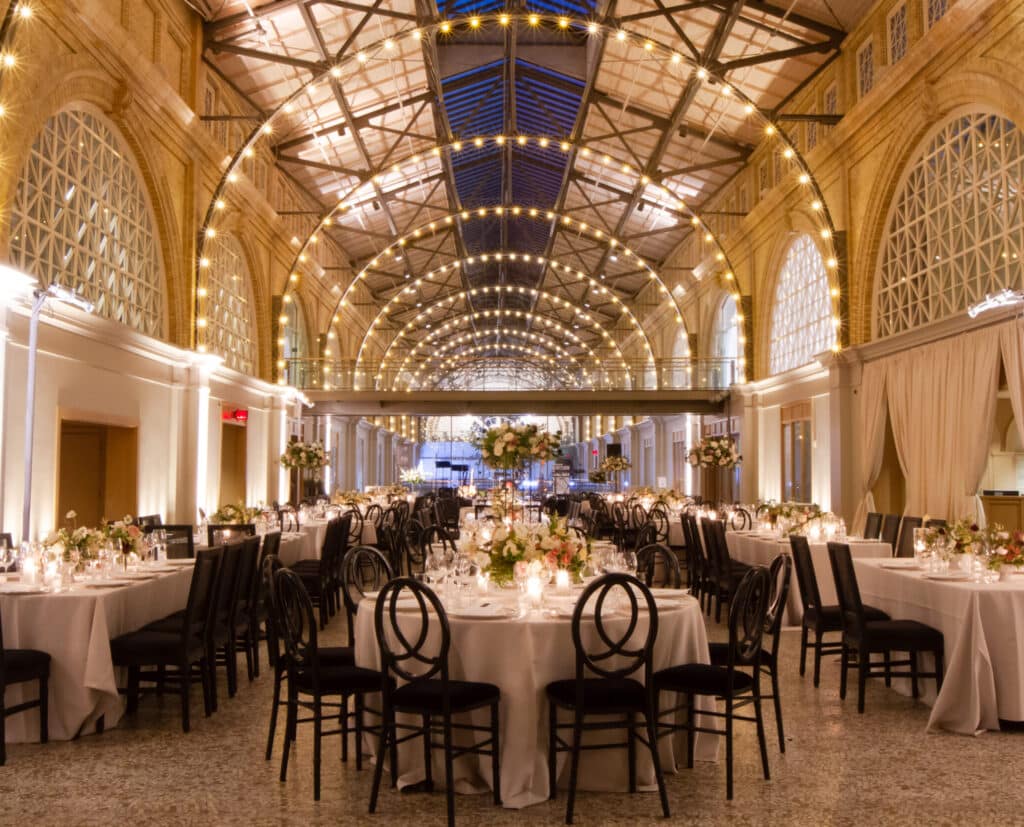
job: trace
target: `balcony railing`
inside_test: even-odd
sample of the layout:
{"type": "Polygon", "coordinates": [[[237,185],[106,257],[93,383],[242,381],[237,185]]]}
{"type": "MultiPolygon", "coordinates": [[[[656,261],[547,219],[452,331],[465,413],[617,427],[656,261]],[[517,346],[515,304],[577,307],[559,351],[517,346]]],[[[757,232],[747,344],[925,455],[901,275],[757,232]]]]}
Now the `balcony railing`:
{"type": "MultiPolygon", "coordinates": [[[[521,385],[505,360],[497,363],[492,374],[488,372],[488,360],[479,360],[471,370],[460,371],[460,383],[471,379],[471,387],[458,387],[439,383],[443,376],[436,378],[430,370],[422,370],[418,378],[407,369],[364,362],[358,364],[353,360],[305,358],[287,360],[285,364],[286,383],[305,390],[369,391],[423,391],[450,389],[536,390],[537,373],[534,366],[525,369],[521,385]]],[[[620,363],[586,371],[563,365],[552,376],[556,385],[545,390],[726,390],[737,381],[735,359],[710,358],[698,359],[626,360],[625,367],[620,363]]]]}

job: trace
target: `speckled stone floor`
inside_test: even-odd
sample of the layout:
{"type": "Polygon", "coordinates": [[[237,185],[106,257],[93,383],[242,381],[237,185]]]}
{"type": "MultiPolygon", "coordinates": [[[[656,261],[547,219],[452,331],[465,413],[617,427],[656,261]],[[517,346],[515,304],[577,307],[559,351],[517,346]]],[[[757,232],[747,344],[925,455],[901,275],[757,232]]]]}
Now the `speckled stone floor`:
{"type": "MultiPolygon", "coordinates": [[[[376,816],[365,813],[372,774],[338,762],[338,739],[326,739],[322,801],[312,800],[311,738],[301,736],[287,783],[277,782],[278,761],[264,762],[263,751],[272,686],[267,672],[255,684],[247,684],[209,720],[199,715],[190,734],[181,734],[175,699],[145,699],[137,716],[113,730],[73,742],[10,746],[7,766],[0,769],[0,824],[90,825],[133,824],[162,825],[306,824],[443,825],[444,795],[404,794],[385,788],[376,816]]],[[[797,675],[798,635],[788,631],[783,637],[783,699],[787,739],[787,754],[780,755],[773,737],[774,717],[767,713],[772,781],[762,781],[752,724],[737,727],[736,797],[732,803],[725,801],[724,764],[701,764],[667,778],[673,818],[705,824],[1024,824],[1024,806],[1019,790],[1024,733],[990,733],[977,737],[924,733],[928,709],[877,684],[869,685],[868,713],[858,716],[853,693],[844,704],[838,700],[838,664],[827,660],[820,690],[797,675]]],[[[576,823],[582,825],[662,824],[655,794],[579,794],[576,823]]],[[[460,824],[519,825],[561,824],[564,817],[564,793],[555,801],[517,811],[494,808],[486,796],[460,796],[456,803],[460,824]]],[[[327,638],[341,641],[341,622],[334,622],[327,638]]],[[[711,636],[722,639],[723,629],[714,626],[711,636]]],[[[197,694],[194,709],[202,708],[197,694]]]]}

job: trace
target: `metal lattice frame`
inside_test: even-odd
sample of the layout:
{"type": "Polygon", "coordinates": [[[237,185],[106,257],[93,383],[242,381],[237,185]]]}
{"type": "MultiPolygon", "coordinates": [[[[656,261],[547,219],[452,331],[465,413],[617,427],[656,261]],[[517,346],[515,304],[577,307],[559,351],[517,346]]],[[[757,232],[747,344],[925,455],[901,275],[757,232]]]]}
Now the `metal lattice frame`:
{"type": "Polygon", "coordinates": [[[1024,178],[1024,138],[1011,120],[989,113],[968,113],[952,119],[931,136],[907,172],[890,211],[875,296],[875,337],[886,337],[958,314],[991,293],[1007,288],[1023,288],[1021,258],[1024,254],[1024,215],[1021,204],[1021,185],[1024,178]]]}
{"type": "Polygon", "coordinates": [[[256,369],[256,347],[252,335],[255,328],[250,274],[242,248],[236,239],[229,235],[219,234],[207,247],[210,263],[207,285],[209,314],[207,339],[210,352],[223,356],[228,367],[246,374],[254,374],[256,369]]]}
{"type": "Polygon", "coordinates": [[[54,280],[93,302],[96,314],[122,323],[145,334],[159,338],[165,335],[165,299],[162,268],[152,211],[139,172],[123,142],[101,115],[84,108],[69,108],[49,118],[36,138],[17,184],[12,213],[10,256],[13,263],[46,284],[54,280]]]}
{"type": "Polygon", "coordinates": [[[789,247],[779,275],[773,305],[769,361],[769,374],[774,375],[810,363],[816,355],[833,348],[835,342],[829,281],[825,263],[812,237],[806,233],[795,238],[789,247]]]}

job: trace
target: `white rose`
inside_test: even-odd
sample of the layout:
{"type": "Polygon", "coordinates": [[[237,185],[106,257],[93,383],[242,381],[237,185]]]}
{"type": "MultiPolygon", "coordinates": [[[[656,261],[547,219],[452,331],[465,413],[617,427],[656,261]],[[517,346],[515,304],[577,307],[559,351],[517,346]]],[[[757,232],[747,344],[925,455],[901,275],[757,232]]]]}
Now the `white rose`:
{"type": "Polygon", "coordinates": [[[74,510],[70,510],[65,514],[65,519],[69,520],[73,520],[77,518],[77,514],[74,510]]]}

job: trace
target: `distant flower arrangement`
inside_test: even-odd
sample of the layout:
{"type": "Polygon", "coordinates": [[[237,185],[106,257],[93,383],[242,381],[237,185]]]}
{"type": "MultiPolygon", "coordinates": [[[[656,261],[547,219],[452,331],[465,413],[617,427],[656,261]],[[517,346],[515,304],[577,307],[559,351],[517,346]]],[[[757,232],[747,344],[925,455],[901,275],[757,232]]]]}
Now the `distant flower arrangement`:
{"type": "Polygon", "coordinates": [[[628,470],[632,467],[629,459],[622,456],[608,456],[601,462],[600,469],[607,473],[617,473],[628,470]]]}
{"type": "Polygon", "coordinates": [[[742,463],[742,457],[738,452],[734,440],[729,436],[710,436],[704,438],[691,449],[688,455],[687,460],[691,466],[705,468],[732,468],[742,463]]]}
{"type": "Polygon", "coordinates": [[[409,468],[400,470],[400,479],[403,483],[414,484],[422,484],[425,480],[425,476],[422,470],[419,466],[409,468]]]}
{"type": "Polygon", "coordinates": [[[560,435],[550,433],[533,424],[515,425],[505,422],[487,430],[478,442],[483,462],[490,468],[508,470],[517,468],[527,461],[545,461],[553,459],[559,455],[560,443],[560,435]]]}
{"type": "Polygon", "coordinates": [[[254,522],[262,512],[262,507],[250,507],[241,502],[236,504],[225,504],[212,514],[210,520],[215,524],[248,524],[254,522]]]}
{"type": "Polygon", "coordinates": [[[312,443],[294,442],[289,444],[280,458],[280,463],[283,467],[291,469],[307,469],[319,472],[324,467],[330,463],[327,454],[322,443],[312,443]]]}

